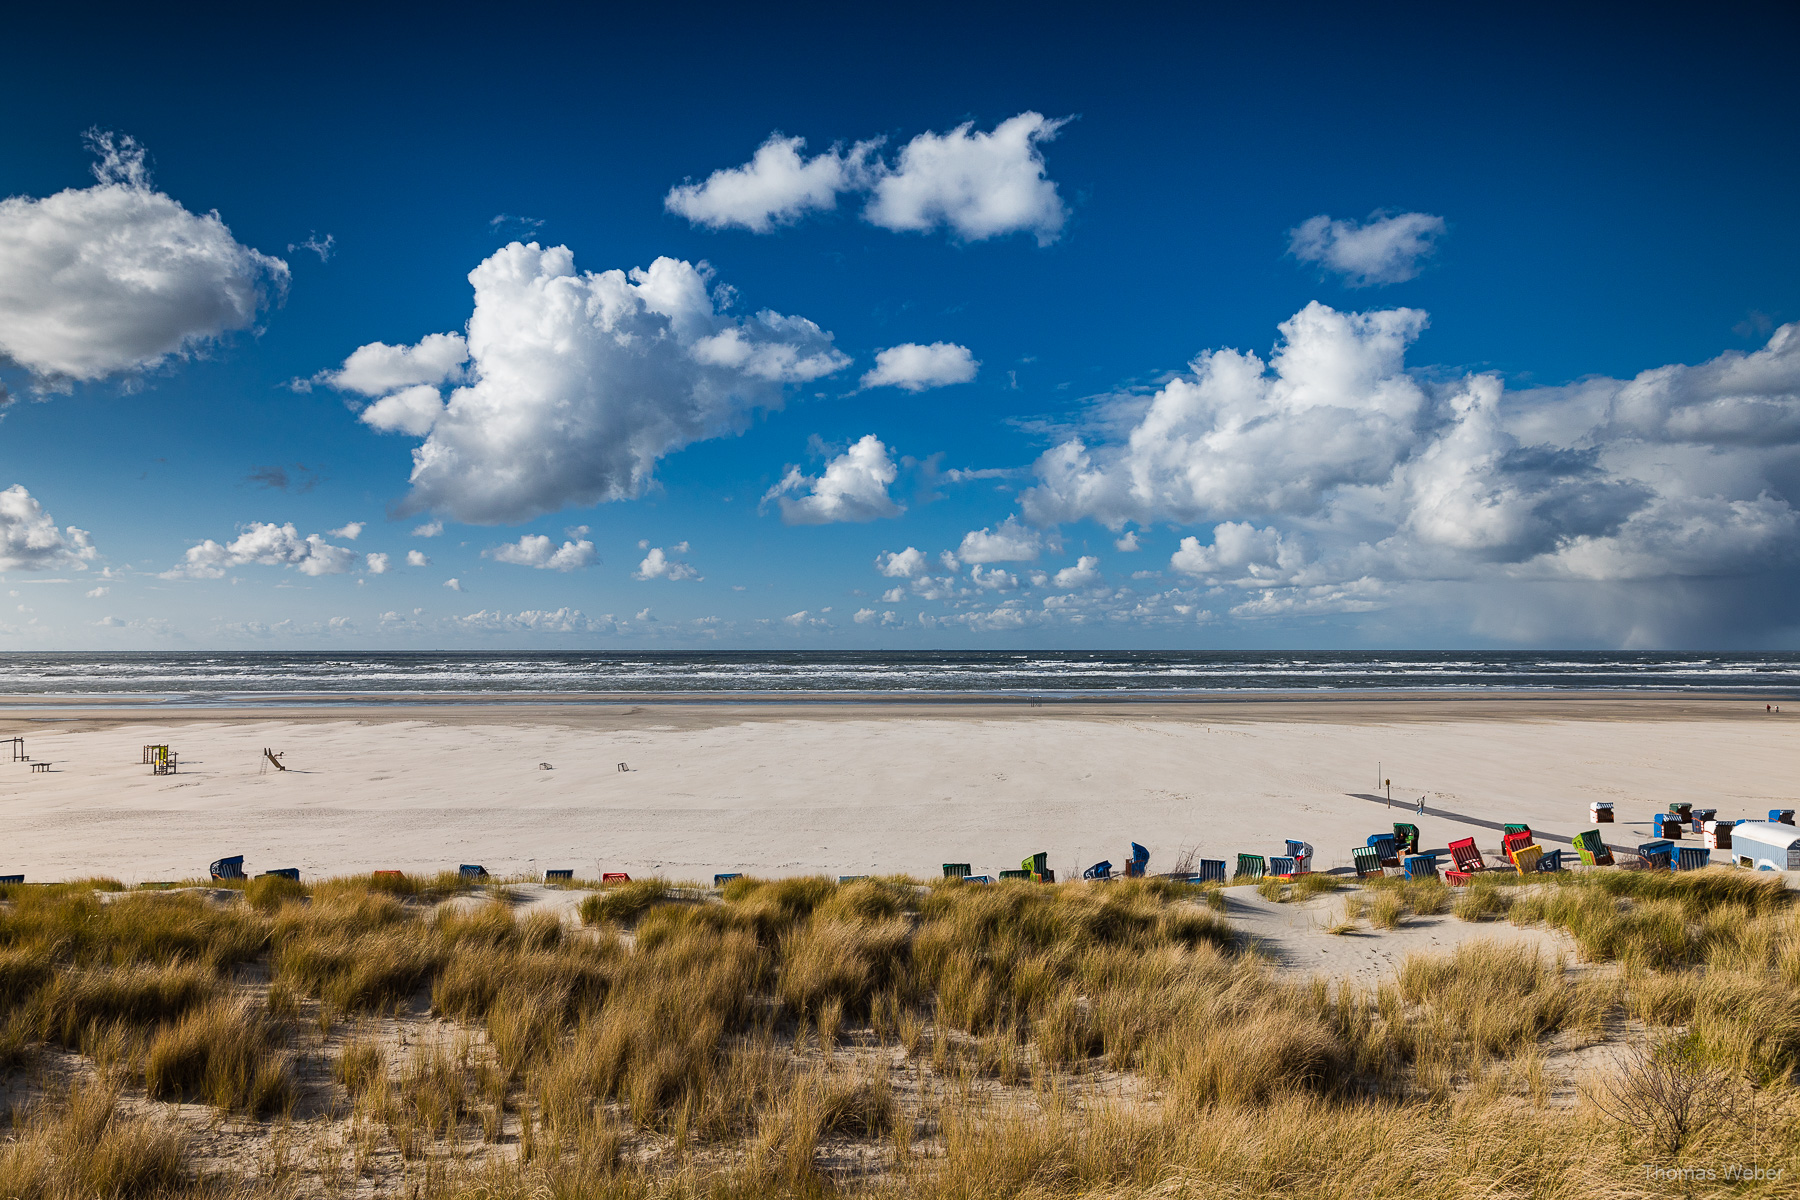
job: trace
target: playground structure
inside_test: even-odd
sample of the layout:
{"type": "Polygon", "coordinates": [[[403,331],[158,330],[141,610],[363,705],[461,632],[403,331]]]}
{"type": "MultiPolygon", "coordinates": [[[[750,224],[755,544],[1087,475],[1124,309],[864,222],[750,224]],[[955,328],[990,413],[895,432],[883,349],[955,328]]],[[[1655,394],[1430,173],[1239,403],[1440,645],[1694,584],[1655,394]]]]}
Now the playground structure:
{"type": "Polygon", "coordinates": [[[14,737],[10,739],[1,739],[11,744],[11,761],[17,762],[22,761],[29,762],[30,758],[25,752],[25,745],[23,737],[14,737]]]}
{"type": "Polygon", "coordinates": [[[142,764],[152,765],[152,775],[169,775],[178,773],[178,755],[167,745],[145,745],[142,749],[142,764]]]}
{"type": "Polygon", "coordinates": [[[267,763],[262,765],[262,770],[266,771],[267,765],[272,765],[277,771],[284,772],[288,770],[282,762],[285,752],[275,752],[271,748],[263,747],[262,754],[267,763]]]}

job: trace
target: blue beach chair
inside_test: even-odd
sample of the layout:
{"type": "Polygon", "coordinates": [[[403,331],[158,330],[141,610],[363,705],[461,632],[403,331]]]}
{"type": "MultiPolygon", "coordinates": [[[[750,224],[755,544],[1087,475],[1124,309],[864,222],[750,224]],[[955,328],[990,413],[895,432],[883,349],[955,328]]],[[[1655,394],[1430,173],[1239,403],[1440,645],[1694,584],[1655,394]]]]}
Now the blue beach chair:
{"type": "Polygon", "coordinates": [[[1296,859],[1288,856],[1272,856],[1269,860],[1268,875],[1279,877],[1290,877],[1297,873],[1296,859]]]}
{"type": "Polygon", "coordinates": [[[942,868],[944,879],[968,879],[971,874],[971,864],[965,863],[943,863],[942,868]]]}
{"type": "Polygon", "coordinates": [[[865,880],[869,877],[866,875],[841,875],[837,877],[837,881],[840,885],[853,882],[865,880]]]}
{"type": "Polygon", "coordinates": [[[1703,847],[1679,847],[1674,864],[1675,870],[1697,870],[1709,866],[1711,850],[1703,847]]]}
{"type": "Polygon", "coordinates": [[[1768,813],[1768,823],[1795,825],[1795,810],[1787,809],[1770,809],[1768,813]]]}
{"type": "Polygon", "coordinates": [[[741,873],[731,872],[733,873],[716,873],[713,877],[713,887],[721,887],[733,880],[740,877],[741,873]]]}
{"type": "Polygon", "coordinates": [[[1683,815],[1672,813],[1661,813],[1653,815],[1653,832],[1657,839],[1675,840],[1681,838],[1684,819],[1683,815]]]}
{"type": "Polygon", "coordinates": [[[1199,868],[1197,878],[1199,882],[1224,882],[1226,878],[1226,862],[1221,860],[1200,859],[1197,864],[1199,868]]]}
{"type": "Polygon", "coordinates": [[[25,880],[24,874],[17,874],[11,875],[0,876],[0,885],[17,884],[23,884],[25,880]]]}
{"type": "Polygon", "coordinates": [[[565,881],[573,881],[573,869],[546,869],[545,876],[546,882],[565,881]]]}
{"type": "Polygon", "coordinates": [[[1150,855],[1150,851],[1139,843],[1131,842],[1131,855],[1125,867],[1125,874],[1127,878],[1137,878],[1145,875],[1150,855]]]}
{"type": "Polygon", "coordinates": [[[276,877],[283,878],[298,882],[300,878],[300,872],[298,868],[278,868],[261,872],[257,877],[276,877]]]}
{"type": "Polygon", "coordinates": [[[1241,853],[1237,854],[1237,868],[1233,880],[1254,880],[1263,878],[1267,870],[1264,858],[1260,855],[1241,853]]]}
{"type": "Polygon", "coordinates": [[[1095,864],[1083,871],[1082,878],[1086,880],[1097,880],[1106,881],[1112,878],[1112,864],[1109,859],[1095,864]]]}
{"type": "Polygon", "coordinates": [[[244,859],[242,855],[237,855],[218,860],[209,865],[210,877],[214,879],[244,879],[243,863],[244,859]]]}
{"type": "Polygon", "coordinates": [[[1639,856],[1647,867],[1654,869],[1673,870],[1673,864],[1675,847],[1670,839],[1659,839],[1640,845],[1638,849],[1639,856]]]}
{"type": "Polygon", "coordinates": [[[985,874],[979,875],[969,875],[962,877],[962,882],[972,884],[992,884],[994,881],[991,877],[985,874]]]}
{"type": "Polygon", "coordinates": [[[1565,851],[1561,849],[1556,849],[1544,852],[1537,864],[1537,870],[1541,872],[1557,872],[1565,869],[1562,862],[1565,851]]]}
{"type": "Polygon", "coordinates": [[[483,866],[478,864],[460,864],[459,869],[459,874],[464,880],[489,879],[489,874],[483,866]]]}
{"type": "Polygon", "coordinates": [[[1407,879],[1434,878],[1439,876],[1434,856],[1421,854],[1406,856],[1403,865],[1407,879]]]}

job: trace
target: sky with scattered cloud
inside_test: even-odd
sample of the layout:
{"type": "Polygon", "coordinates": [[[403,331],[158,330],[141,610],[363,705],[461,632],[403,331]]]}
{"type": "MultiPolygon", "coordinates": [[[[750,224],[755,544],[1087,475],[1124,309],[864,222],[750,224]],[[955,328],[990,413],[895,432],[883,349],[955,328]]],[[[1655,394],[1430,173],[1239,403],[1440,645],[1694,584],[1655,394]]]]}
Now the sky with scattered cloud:
{"type": "Polygon", "coordinates": [[[1771,33],[1746,46],[1723,24],[1567,20],[1546,44],[1525,9],[1471,41],[1455,24],[1344,14],[1175,13],[1156,29],[1123,15],[1067,24],[945,8],[968,37],[946,44],[925,8],[906,29],[739,15],[680,27],[683,55],[645,56],[677,32],[677,14],[560,15],[557,43],[614,65],[607,89],[572,89],[531,52],[541,32],[425,30],[376,14],[357,40],[258,24],[173,32],[143,13],[79,38],[70,13],[34,12],[17,23],[15,95],[32,97],[0,130],[0,589],[0,648],[408,647],[1275,648],[1451,647],[1796,648],[1800,573],[1800,231],[1785,121],[1800,91],[1771,33]],[[1176,45],[1210,47],[1204,72],[1146,68],[1176,45]],[[356,95],[294,90],[319,74],[364,80],[356,95]]]}

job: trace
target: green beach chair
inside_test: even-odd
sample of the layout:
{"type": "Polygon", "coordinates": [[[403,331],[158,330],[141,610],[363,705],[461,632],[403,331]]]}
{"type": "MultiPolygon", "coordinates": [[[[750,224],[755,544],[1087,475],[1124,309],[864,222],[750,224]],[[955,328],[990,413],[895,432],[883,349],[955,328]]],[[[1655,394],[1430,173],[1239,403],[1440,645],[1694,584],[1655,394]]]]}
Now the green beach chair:
{"type": "Polygon", "coordinates": [[[1254,880],[1264,878],[1267,869],[1264,857],[1260,855],[1239,853],[1237,857],[1237,869],[1233,880],[1254,880]]]}
{"type": "Polygon", "coordinates": [[[999,877],[1002,882],[1015,880],[1022,881],[1029,881],[1033,875],[1030,871],[1022,870],[1003,870],[999,872],[999,877]]]}
{"type": "Polygon", "coordinates": [[[1610,849],[1606,846],[1597,830],[1592,830],[1577,835],[1574,840],[1575,847],[1583,864],[1591,866],[1615,865],[1610,849]]]}
{"type": "Polygon", "coordinates": [[[1040,882],[1054,882],[1054,875],[1047,866],[1048,852],[1038,852],[1021,861],[1021,870],[1025,871],[1031,878],[1040,882]]]}
{"type": "Polygon", "coordinates": [[[965,879],[972,874],[971,864],[965,863],[946,863],[941,865],[944,879],[965,879]]]}
{"type": "Polygon", "coordinates": [[[1380,877],[1384,874],[1379,853],[1375,847],[1362,846],[1353,848],[1352,853],[1353,865],[1358,878],[1380,877]]]}
{"type": "Polygon", "coordinates": [[[1420,831],[1417,825],[1408,823],[1394,823],[1393,827],[1395,844],[1400,855],[1417,854],[1419,850],[1420,831]]]}

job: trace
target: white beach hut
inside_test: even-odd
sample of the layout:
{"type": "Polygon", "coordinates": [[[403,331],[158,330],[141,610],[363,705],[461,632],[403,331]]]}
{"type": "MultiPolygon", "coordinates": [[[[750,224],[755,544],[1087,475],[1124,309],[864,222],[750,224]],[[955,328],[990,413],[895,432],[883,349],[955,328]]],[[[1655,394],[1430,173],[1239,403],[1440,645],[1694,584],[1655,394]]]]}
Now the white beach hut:
{"type": "Polygon", "coordinates": [[[1800,870],[1800,828],[1783,824],[1763,822],[1745,822],[1731,829],[1731,856],[1736,865],[1756,870],[1800,870]]]}

